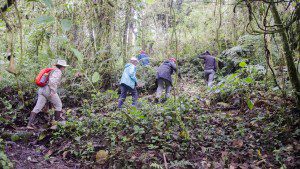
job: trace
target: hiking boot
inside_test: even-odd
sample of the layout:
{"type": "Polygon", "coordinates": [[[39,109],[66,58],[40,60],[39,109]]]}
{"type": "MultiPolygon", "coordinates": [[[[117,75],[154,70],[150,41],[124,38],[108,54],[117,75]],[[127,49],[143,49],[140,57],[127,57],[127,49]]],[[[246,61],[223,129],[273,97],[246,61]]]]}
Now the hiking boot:
{"type": "Polygon", "coordinates": [[[32,112],[31,113],[29,119],[29,121],[27,127],[29,129],[33,129],[34,131],[35,127],[33,123],[37,114],[38,113],[32,112]]]}
{"type": "Polygon", "coordinates": [[[55,111],[55,121],[62,121],[65,120],[61,117],[62,111],[55,111]]]}

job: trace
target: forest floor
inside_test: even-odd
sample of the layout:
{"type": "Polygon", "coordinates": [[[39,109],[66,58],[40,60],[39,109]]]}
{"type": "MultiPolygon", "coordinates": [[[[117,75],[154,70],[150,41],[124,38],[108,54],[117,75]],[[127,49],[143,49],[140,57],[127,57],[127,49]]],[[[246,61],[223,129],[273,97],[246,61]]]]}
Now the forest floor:
{"type": "MultiPolygon", "coordinates": [[[[300,165],[296,155],[299,151],[299,140],[293,139],[293,135],[298,128],[299,120],[297,113],[290,111],[284,113],[288,120],[283,119],[276,113],[282,106],[286,106],[291,103],[289,101],[283,102],[276,96],[266,94],[257,99],[254,109],[250,111],[245,108],[238,108],[233,106],[233,102],[239,98],[231,98],[228,103],[213,101],[210,96],[206,91],[206,87],[197,86],[193,80],[185,80],[180,82],[176,91],[198,99],[197,105],[208,116],[193,114],[186,114],[183,118],[187,126],[190,121],[206,118],[200,122],[191,123],[190,136],[192,141],[185,158],[196,163],[194,164],[178,167],[173,162],[170,168],[218,168],[226,166],[225,168],[276,168],[281,165],[285,165],[289,168],[296,168],[300,165]],[[197,138],[196,132],[205,133],[201,138],[197,138]],[[279,118],[281,126],[275,125],[279,118]],[[297,120],[290,121],[294,116],[297,120]]],[[[5,141],[5,151],[8,157],[13,163],[15,168],[83,168],[89,168],[91,164],[86,164],[64,152],[57,153],[71,145],[71,141],[65,140],[55,147],[48,146],[51,135],[43,134],[58,130],[49,123],[45,126],[40,124],[47,123],[40,114],[39,130],[34,131],[30,130],[26,130],[24,123],[6,129],[7,134],[2,134],[2,138],[4,137],[11,138],[11,141],[5,141]]],[[[137,160],[146,153],[149,158],[155,156],[161,159],[159,151],[150,150],[141,143],[140,151],[135,151],[133,156],[129,157],[128,160],[137,160]]],[[[171,146],[180,151],[184,151],[177,147],[183,142],[178,138],[182,135],[180,132],[179,136],[172,136],[175,138],[171,146]]],[[[140,99],[149,101],[151,106],[154,95],[143,95],[140,99]]],[[[174,158],[173,155],[169,155],[169,159],[174,158]]]]}

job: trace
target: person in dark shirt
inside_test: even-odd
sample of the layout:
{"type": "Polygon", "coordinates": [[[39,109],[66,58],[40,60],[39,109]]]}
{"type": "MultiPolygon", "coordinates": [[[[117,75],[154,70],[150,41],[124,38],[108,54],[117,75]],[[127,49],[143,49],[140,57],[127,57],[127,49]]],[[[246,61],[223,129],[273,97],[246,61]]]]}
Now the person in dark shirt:
{"type": "Polygon", "coordinates": [[[174,58],[170,58],[170,59],[165,61],[158,67],[157,72],[157,79],[158,87],[157,89],[155,102],[158,102],[162,94],[165,85],[166,89],[166,93],[165,100],[169,98],[170,97],[170,93],[172,86],[172,74],[177,71],[176,64],[176,59],[174,58]]]}
{"type": "Polygon", "coordinates": [[[143,66],[148,66],[150,64],[149,57],[146,53],[146,52],[142,50],[138,56],[137,57],[137,58],[142,65],[143,66]]]}
{"type": "Polygon", "coordinates": [[[208,51],[207,51],[202,54],[198,55],[198,58],[203,59],[204,59],[204,68],[205,80],[206,80],[209,87],[211,87],[213,83],[214,78],[216,71],[216,66],[217,68],[216,61],[215,57],[211,55],[208,51]]]}

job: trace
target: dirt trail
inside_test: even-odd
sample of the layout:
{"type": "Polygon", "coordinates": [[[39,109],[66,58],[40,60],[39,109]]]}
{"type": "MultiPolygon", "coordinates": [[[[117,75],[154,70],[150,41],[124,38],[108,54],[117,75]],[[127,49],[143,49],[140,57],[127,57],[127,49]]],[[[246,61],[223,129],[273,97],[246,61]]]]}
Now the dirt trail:
{"type": "MultiPolygon", "coordinates": [[[[11,161],[12,162],[15,169],[37,169],[41,168],[46,169],[58,169],[79,168],[83,168],[78,164],[71,160],[67,161],[63,160],[63,158],[59,156],[51,156],[53,152],[49,149],[43,145],[37,144],[35,140],[37,139],[32,136],[29,140],[33,142],[27,142],[19,141],[15,142],[11,141],[7,141],[5,147],[5,152],[8,157],[11,161]]],[[[18,130],[18,129],[14,131],[16,133],[25,130],[18,130]]],[[[36,136],[36,133],[32,134],[36,136]]]]}

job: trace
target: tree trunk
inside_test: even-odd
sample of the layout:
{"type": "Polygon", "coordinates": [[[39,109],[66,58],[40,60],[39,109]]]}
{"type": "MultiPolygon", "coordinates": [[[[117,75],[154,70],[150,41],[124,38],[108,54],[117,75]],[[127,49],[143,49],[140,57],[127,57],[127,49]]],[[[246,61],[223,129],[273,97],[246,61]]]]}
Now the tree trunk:
{"type": "Polygon", "coordinates": [[[300,83],[296,68],[293,59],[293,55],[294,55],[291,49],[290,50],[289,42],[287,36],[287,34],[285,30],[281,19],[279,15],[278,11],[274,2],[271,5],[271,11],[274,18],[275,23],[279,29],[280,30],[279,33],[281,37],[283,45],[283,47],[285,55],[286,62],[288,69],[290,80],[295,91],[295,93],[297,101],[297,106],[300,110],[300,83]]]}

